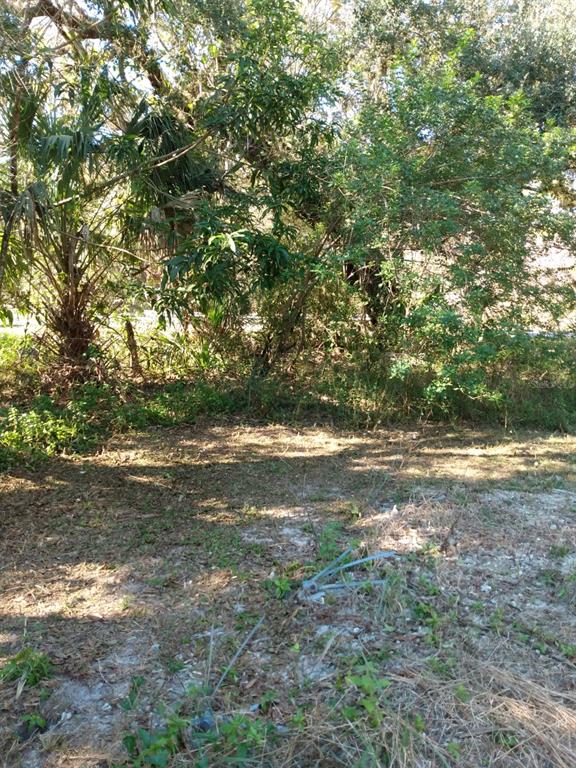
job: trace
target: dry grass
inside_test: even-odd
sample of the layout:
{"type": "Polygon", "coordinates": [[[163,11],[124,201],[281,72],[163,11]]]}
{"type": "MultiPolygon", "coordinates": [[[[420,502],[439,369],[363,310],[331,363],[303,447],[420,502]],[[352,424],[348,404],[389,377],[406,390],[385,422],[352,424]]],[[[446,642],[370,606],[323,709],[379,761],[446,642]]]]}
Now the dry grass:
{"type": "MultiPolygon", "coordinates": [[[[99,456],[86,460],[56,459],[37,472],[22,471],[2,480],[0,503],[4,512],[0,542],[0,664],[26,644],[46,653],[55,664],[56,676],[17,695],[15,683],[0,684],[0,765],[4,768],[99,768],[126,760],[121,737],[139,726],[161,729],[166,717],[156,712],[161,701],[190,717],[208,703],[200,695],[188,693],[191,685],[214,684],[260,614],[266,619],[210,705],[221,722],[239,713],[259,724],[273,725],[243,764],[233,757],[235,744],[225,740],[209,747],[211,766],[218,767],[226,755],[237,765],[409,767],[445,766],[548,768],[576,767],[576,617],[569,587],[572,570],[576,571],[576,439],[564,436],[433,430],[350,434],[322,428],[252,427],[238,425],[159,431],[115,440],[99,456]],[[396,549],[405,559],[388,567],[387,589],[353,593],[320,604],[299,604],[294,592],[280,601],[269,583],[303,579],[352,542],[361,550],[396,549]],[[389,683],[372,696],[371,712],[362,701],[370,696],[351,680],[362,675],[389,683]],[[22,717],[37,713],[46,719],[46,733],[22,736],[22,717]],[[263,698],[268,702],[257,713],[249,709],[263,698]],[[128,707],[135,680],[142,680],[128,707]]],[[[193,765],[206,746],[181,747],[173,766],[193,765]]]]}

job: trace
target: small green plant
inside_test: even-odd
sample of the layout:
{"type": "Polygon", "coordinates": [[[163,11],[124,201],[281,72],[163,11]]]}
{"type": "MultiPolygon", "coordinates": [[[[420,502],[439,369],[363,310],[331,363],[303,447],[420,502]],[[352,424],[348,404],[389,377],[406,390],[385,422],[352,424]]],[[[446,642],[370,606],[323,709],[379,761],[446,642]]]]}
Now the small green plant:
{"type": "Polygon", "coordinates": [[[21,721],[22,725],[21,731],[23,736],[28,738],[37,733],[40,733],[46,730],[47,722],[45,718],[38,713],[30,713],[23,716],[21,721]]]}
{"type": "Polygon", "coordinates": [[[344,707],[343,714],[350,720],[356,719],[361,715],[362,711],[369,716],[370,721],[375,725],[380,723],[384,715],[383,704],[381,700],[382,694],[390,685],[390,680],[381,676],[376,666],[370,662],[365,662],[356,666],[352,672],[346,676],[346,682],[348,686],[354,688],[359,692],[360,696],[355,705],[344,707]]]}
{"type": "Polygon", "coordinates": [[[576,603],[576,570],[563,576],[562,583],[558,592],[558,596],[572,605],[576,603]]]}
{"type": "Polygon", "coordinates": [[[506,627],[505,617],[504,610],[501,606],[495,609],[490,618],[490,628],[498,635],[502,635],[506,627]]]}
{"type": "Polygon", "coordinates": [[[37,651],[29,647],[25,647],[4,665],[0,670],[0,680],[7,682],[22,681],[24,685],[34,686],[38,685],[41,681],[51,676],[53,670],[53,666],[46,654],[37,651]]]}
{"type": "Polygon", "coordinates": [[[176,674],[184,669],[186,665],[182,660],[175,658],[171,658],[166,661],[166,667],[168,671],[172,674],[176,674]]]}
{"type": "Polygon", "coordinates": [[[341,547],[337,540],[342,534],[343,528],[341,523],[335,522],[331,522],[326,525],[319,534],[317,543],[318,549],[318,559],[323,562],[328,562],[335,559],[341,552],[341,547]]]}
{"type": "Polygon", "coordinates": [[[422,558],[426,567],[431,570],[435,569],[441,556],[441,552],[438,545],[432,542],[427,542],[418,553],[422,558]]]}
{"type": "Polygon", "coordinates": [[[555,545],[550,546],[549,555],[550,557],[556,559],[562,559],[572,552],[572,548],[567,545],[555,545]]]}
{"type": "Polygon", "coordinates": [[[420,714],[417,713],[412,716],[412,725],[415,730],[419,733],[424,733],[426,730],[426,723],[424,719],[420,714]]]}
{"type": "Polygon", "coordinates": [[[237,613],[235,619],[235,627],[237,631],[245,632],[253,627],[258,621],[260,617],[257,612],[246,611],[244,610],[237,613]]]}
{"type": "Polygon", "coordinates": [[[436,656],[427,659],[426,664],[430,670],[443,679],[450,679],[454,677],[457,664],[456,659],[449,657],[443,658],[436,656]]]}
{"type": "Polygon", "coordinates": [[[350,502],[345,505],[343,511],[343,515],[349,520],[353,522],[362,519],[362,512],[361,508],[359,504],[355,502],[350,502]]]}
{"type": "Polygon", "coordinates": [[[518,739],[513,733],[505,731],[496,731],[493,736],[495,743],[509,750],[514,748],[519,745],[518,739]]]}
{"type": "Polygon", "coordinates": [[[421,575],[418,580],[418,586],[424,595],[431,597],[437,596],[441,594],[440,588],[424,575],[421,575]]]}
{"type": "Polygon", "coordinates": [[[442,617],[433,605],[419,601],[414,606],[413,612],[416,618],[433,632],[440,628],[442,624],[442,617]]]}
{"type": "Polygon", "coordinates": [[[306,715],[304,710],[299,706],[294,714],[291,718],[291,723],[296,730],[303,730],[306,725],[306,715]]]}
{"type": "Polygon", "coordinates": [[[225,752],[227,765],[242,766],[251,758],[256,750],[264,746],[264,744],[274,736],[274,731],[266,721],[256,718],[250,718],[244,715],[238,715],[230,720],[224,722],[219,726],[220,742],[217,746],[219,751],[225,752]]]}
{"type": "Polygon", "coordinates": [[[446,749],[450,756],[455,759],[459,759],[461,755],[461,746],[457,741],[452,741],[446,744],[446,749]]]}
{"type": "Polygon", "coordinates": [[[259,710],[264,713],[268,713],[273,704],[277,703],[279,699],[279,696],[277,692],[272,690],[264,693],[260,698],[258,702],[259,710]]]}
{"type": "Polygon", "coordinates": [[[556,569],[551,569],[547,568],[540,571],[537,577],[539,582],[546,586],[546,587],[553,588],[557,587],[562,580],[562,575],[560,571],[556,569]]]}
{"type": "Polygon", "coordinates": [[[266,590],[278,599],[284,599],[291,593],[294,585],[292,581],[286,577],[282,576],[277,577],[273,577],[265,580],[264,585],[266,590]]]}
{"type": "Polygon", "coordinates": [[[571,660],[576,660],[576,644],[571,644],[559,642],[558,644],[558,648],[563,655],[567,658],[571,660]]]}
{"type": "Polygon", "coordinates": [[[121,708],[126,711],[133,710],[137,702],[140,690],[144,682],[144,677],[138,675],[133,677],[128,694],[120,703],[121,708]]]}
{"type": "Polygon", "coordinates": [[[530,643],[541,655],[548,655],[553,648],[561,653],[569,659],[576,658],[576,644],[565,643],[555,635],[536,625],[532,626],[526,624],[516,619],[512,626],[515,631],[515,638],[523,642],[530,643]]]}
{"type": "Polygon", "coordinates": [[[172,714],[168,718],[164,727],[154,730],[140,728],[124,737],[123,742],[130,758],[130,768],[166,768],[169,764],[170,758],[182,748],[182,733],[188,722],[176,714],[172,714]]]}
{"type": "Polygon", "coordinates": [[[464,703],[469,702],[471,698],[471,694],[470,692],[463,683],[459,683],[455,686],[454,693],[455,697],[460,701],[464,703]]]}

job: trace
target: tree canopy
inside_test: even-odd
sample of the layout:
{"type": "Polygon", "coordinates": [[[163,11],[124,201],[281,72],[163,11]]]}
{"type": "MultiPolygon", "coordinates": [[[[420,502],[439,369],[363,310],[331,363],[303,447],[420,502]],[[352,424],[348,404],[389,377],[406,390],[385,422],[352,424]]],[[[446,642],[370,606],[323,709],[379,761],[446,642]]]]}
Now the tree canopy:
{"type": "Polygon", "coordinates": [[[434,401],[455,389],[473,398],[497,396],[491,382],[506,361],[523,359],[531,333],[570,331],[574,309],[574,179],[576,104],[576,44],[570,31],[575,11],[569,0],[510,2],[455,0],[362,0],[311,5],[290,0],[248,0],[237,2],[100,0],[87,4],[40,0],[36,3],[5,2],[1,9],[1,198],[3,217],[0,254],[1,303],[6,320],[14,308],[37,315],[46,331],[43,350],[81,379],[102,351],[102,330],[128,307],[154,308],[164,324],[177,318],[223,361],[237,360],[257,375],[315,356],[341,357],[342,349],[357,362],[380,368],[389,381],[421,376],[424,396],[434,401]],[[561,268],[546,255],[564,253],[561,268]]]}

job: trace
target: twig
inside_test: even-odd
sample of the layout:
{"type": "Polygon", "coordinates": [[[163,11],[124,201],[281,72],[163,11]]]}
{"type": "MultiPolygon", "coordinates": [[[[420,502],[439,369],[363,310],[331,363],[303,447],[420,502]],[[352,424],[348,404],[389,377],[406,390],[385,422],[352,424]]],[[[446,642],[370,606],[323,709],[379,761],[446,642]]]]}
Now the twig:
{"type": "Polygon", "coordinates": [[[242,655],[250,642],[264,621],[264,616],[261,616],[258,622],[250,631],[234,655],[224,671],[221,675],[211,695],[215,697],[215,695],[225,680],[227,676],[238,660],[242,655]]]}

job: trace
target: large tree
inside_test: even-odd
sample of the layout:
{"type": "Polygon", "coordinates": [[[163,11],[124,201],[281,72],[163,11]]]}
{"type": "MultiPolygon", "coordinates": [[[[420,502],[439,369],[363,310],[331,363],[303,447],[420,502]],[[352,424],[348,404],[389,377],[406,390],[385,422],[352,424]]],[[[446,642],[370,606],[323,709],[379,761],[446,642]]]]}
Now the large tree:
{"type": "MultiPolygon", "coordinates": [[[[172,287],[147,286],[160,311],[200,312],[225,321],[249,312],[249,297],[256,288],[270,284],[290,261],[282,199],[275,194],[276,167],[316,140],[326,128],[320,104],[329,97],[329,78],[336,61],[320,37],[308,31],[293,3],[282,0],[258,0],[209,8],[203,3],[93,3],[88,12],[81,4],[41,0],[37,4],[3,8],[2,33],[6,41],[3,74],[6,87],[2,110],[6,155],[0,276],[16,290],[21,276],[43,277],[30,294],[32,304],[56,339],[59,354],[76,368],[85,364],[95,334],[95,316],[107,282],[119,266],[132,268],[139,257],[167,261],[172,287]]],[[[144,268],[139,270],[139,282],[146,284],[144,268]]]]}

